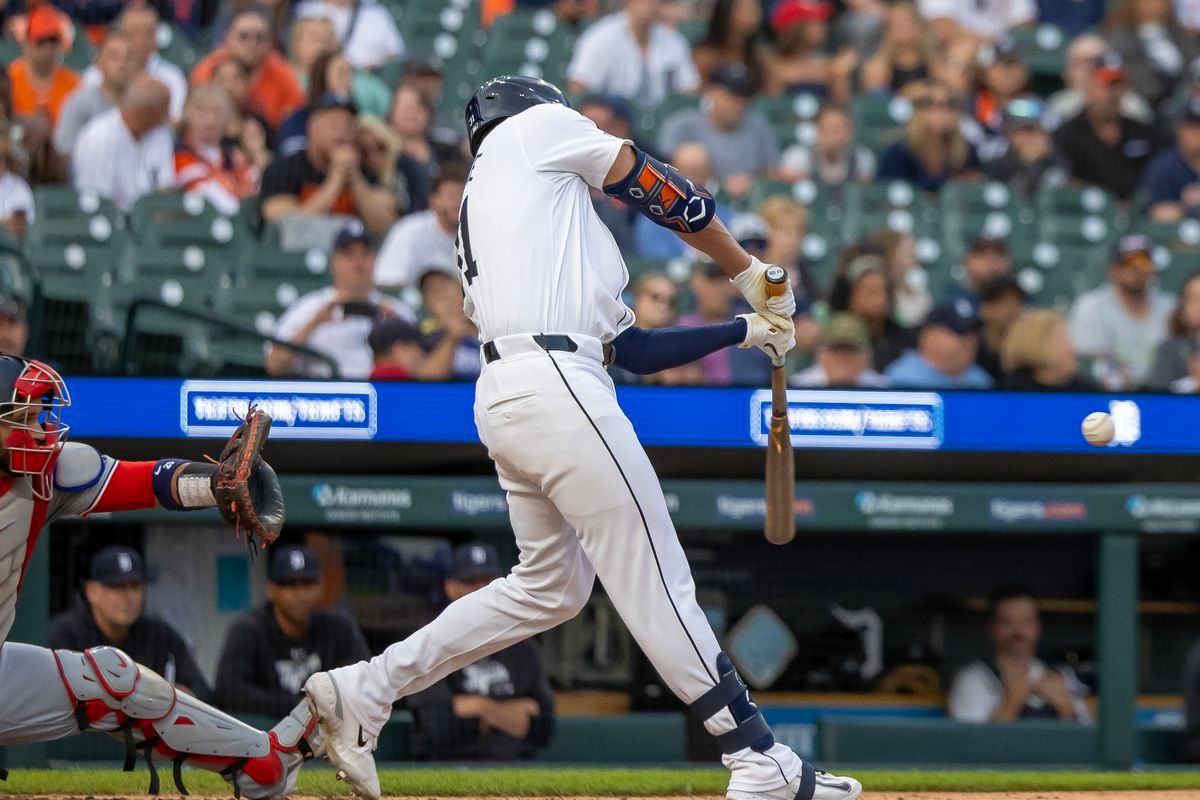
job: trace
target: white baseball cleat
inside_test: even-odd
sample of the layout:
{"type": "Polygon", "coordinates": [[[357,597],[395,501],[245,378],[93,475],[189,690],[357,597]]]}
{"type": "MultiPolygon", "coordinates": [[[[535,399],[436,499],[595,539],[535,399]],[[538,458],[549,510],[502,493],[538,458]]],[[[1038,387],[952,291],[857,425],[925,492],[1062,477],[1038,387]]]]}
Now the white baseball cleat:
{"type": "Polygon", "coordinates": [[[364,800],[379,800],[381,792],[377,771],[372,753],[377,745],[377,739],[366,733],[361,724],[343,702],[336,682],[328,672],[317,672],[308,679],[302,689],[324,735],[318,755],[323,755],[338,768],[337,777],[348,785],[353,795],[364,800]]]}
{"type": "Polygon", "coordinates": [[[837,776],[818,770],[813,770],[806,762],[801,773],[788,785],[775,790],[762,792],[751,792],[730,790],[726,796],[727,800],[860,800],[862,789],[860,782],[854,778],[837,776]],[[811,776],[807,782],[806,776],[811,776]]]}

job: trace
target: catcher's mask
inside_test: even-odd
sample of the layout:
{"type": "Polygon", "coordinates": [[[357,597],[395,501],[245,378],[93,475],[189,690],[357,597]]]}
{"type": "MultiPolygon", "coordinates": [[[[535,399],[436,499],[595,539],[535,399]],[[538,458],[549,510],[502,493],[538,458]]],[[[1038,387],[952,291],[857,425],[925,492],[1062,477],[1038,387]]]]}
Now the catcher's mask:
{"type": "Polygon", "coordinates": [[[0,354],[0,423],[9,427],[9,432],[3,443],[8,455],[8,471],[15,475],[30,475],[33,495],[40,500],[49,500],[53,492],[53,474],[56,463],[67,436],[69,426],[61,422],[61,411],[71,404],[69,393],[61,376],[52,368],[41,362],[10,355],[0,354]]]}

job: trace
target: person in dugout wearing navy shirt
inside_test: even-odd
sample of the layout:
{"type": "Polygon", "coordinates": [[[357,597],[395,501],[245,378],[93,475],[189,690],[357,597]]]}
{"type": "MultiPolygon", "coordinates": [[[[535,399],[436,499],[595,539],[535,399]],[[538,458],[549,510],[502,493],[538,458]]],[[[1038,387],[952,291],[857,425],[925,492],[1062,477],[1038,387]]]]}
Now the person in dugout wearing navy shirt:
{"type": "MultiPolygon", "coordinates": [[[[551,738],[555,723],[553,698],[536,649],[529,640],[525,640],[471,664],[405,701],[414,717],[412,741],[413,757],[425,760],[478,760],[493,761],[532,760],[551,738]]],[[[472,543],[454,549],[450,569],[443,586],[450,603],[483,587],[503,575],[495,548],[486,544],[472,543]]]]}
{"type": "Polygon", "coordinates": [[[98,646],[118,647],[139,663],[153,669],[178,688],[206,701],[211,700],[211,691],[182,636],[166,622],[145,612],[146,572],[142,556],[135,550],[119,545],[110,545],[97,552],[91,561],[90,576],[83,586],[83,602],[55,617],[51,622],[47,638],[49,648],[81,651],[98,646]]]}
{"type": "Polygon", "coordinates": [[[267,601],[239,618],[229,629],[217,672],[216,697],[222,708],[235,713],[254,713],[274,716],[288,711],[301,697],[300,688],[312,673],[368,659],[370,653],[362,633],[354,622],[339,615],[318,608],[321,595],[321,572],[317,555],[308,547],[297,545],[273,545],[268,552],[267,601]]]}

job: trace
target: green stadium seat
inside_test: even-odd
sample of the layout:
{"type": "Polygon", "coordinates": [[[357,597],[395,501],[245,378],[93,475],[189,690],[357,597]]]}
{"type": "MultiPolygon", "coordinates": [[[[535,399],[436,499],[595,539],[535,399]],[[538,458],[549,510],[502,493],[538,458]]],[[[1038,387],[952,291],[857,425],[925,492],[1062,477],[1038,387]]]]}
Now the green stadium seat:
{"type": "Polygon", "coordinates": [[[1089,216],[1105,216],[1115,214],[1116,200],[1114,196],[1099,187],[1091,186],[1084,187],[1064,186],[1043,188],[1036,197],[1040,218],[1044,219],[1077,218],[1089,216]]]}
{"type": "Polygon", "coordinates": [[[32,340],[29,349],[60,365],[65,373],[107,371],[116,363],[119,323],[110,290],[104,284],[93,284],[69,275],[43,276],[31,314],[32,340]]]}
{"type": "Polygon", "coordinates": [[[53,277],[68,277],[87,285],[111,285],[115,279],[117,263],[117,250],[104,243],[45,244],[31,243],[26,249],[27,256],[41,278],[53,277]]]}
{"type": "Polygon", "coordinates": [[[708,27],[708,19],[699,17],[689,17],[681,22],[678,26],[679,32],[683,34],[693,46],[699,42],[703,37],[708,27]]]}
{"type": "Polygon", "coordinates": [[[1061,87],[1061,75],[1066,63],[1066,50],[1070,40],[1062,30],[1051,24],[1041,24],[1034,27],[1020,27],[1010,30],[1010,34],[1016,42],[1031,73],[1038,79],[1056,79],[1061,87]]]}
{"type": "Polygon", "coordinates": [[[288,279],[284,278],[251,278],[239,277],[214,295],[214,306],[217,311],[244,325],[252,327],[265,336],[274,332],[279,316],[300,296],[328,285],[327,280],[319,278],[288,279]]]}
{"type": "Polygon", "coordinates": [[[77,72],[83,72],[93,63],[95,55],[93,47],[82,29],[77,28],[72,44],[72,49],[64,55],[63,62],[65,66],[77,72]]]}
{"type": "Polygon", "coordinates": [[[414,58],[435,59],[446,64],[459,55],[480,51],[486,43],[487,33],[480,28],[480,13],[478,4],[444,4],[411,2],[400,20],[401,31],[409,51],[414,58]]]}
{"type": "Polygon", "coordinates": [[[754,182],[748,195],[747,205],[753,209],[757,209],[763,201],[770,197],[779,195],[799,199],[796,195],[798,184],[786,181],[767,179],[759,179],[754,182]]]}
{"type": "Polygon", "coordinates": [[[1159,287],[1164,291],[1174,294],[1178,292],[1188,277],[1200,270],[1200,250],[1192,249],[1181,249],[1157,248],[1155,255],[1155,261],[1159,269],[1158,274],[1159,287]]]}
{"type": "Polygon", "coordinates": [[[159,376],[215,376],[219,370],[219,365],[211,352],[210,325],[203,321],[182,316],[168,309],[154,308],[141,308],[135,317],[130,318],[124,333],[122,367],[127,374],[159,376]]]}
{"type": "Polygon", "coordinates": [[[1025,227],[1035,220],[1035,212],[1020,201],[1005,184],[997,182],[984,183],[952,181],[942,188],[937,197],[942,222],[940,239],[947,256],[953,260],[961,260],[969,243],[982,235],[1007,241],[1016,230],[1025,227]]]}
{"type": "MultiPolygon", "coordinates": [[[[148,300],[157,301],[171,307],[188,307],[211,311],[213,303],[213,296],[219,292],[223,284],[233,282],[228,276],[220,276],[215,287],[213,276],[181,273],[172,275],[164,274],[142,273],[118,283],[119,305],[128,306],[136,300],[148,300]]],[[[146,267],[143,262],[139,267],[146,267]]]]}
{"type": "MultiPolygon", "coordinates": [[[[635,115],[634,128],[637,138],[648,143],[657,143],[662,124],[675,113],[687,109],[697,108],[699,104],[699,98],[679,95],[674,95],[664,99],[657,107],[650,109],[635,108],[635,115]]],[[[665,154],[668,158],[671,154],[665,154]]]]}
{"type": "Polygon", "coordinates": [[[210,282],[217,273],[233,272],[234,264],[222,258],[222,253],[213,251],[197,245],[156,245],[143,243],[129,248],[128,258],[130,269],[127,273],[136,276],[170,277],[189,276],[206,277],[210,282]]]}
{"type": "Polygon", "coordinates": [[[629,282],[632,283],[644,274],[651,272],[657,272],[668,273],[668,261],[656,259],[648,259],[631,256],[627,256],[624,260],[629,274],[629,282]]]}
{"type": "Polygon", "coordinates": [[[845,187],[843,204],[846,222],[843,235],[846,240],[853,240],[883,229],[888,229],[911,234],[917,238],[936,234],[940,218],[936,201],[930,199],[909,184],[897,181],[866,184],[850,184],[845,187]]]}
{"type": "Polygon", "coordinates": [[[7,234],[0,234],[0,288],[28,300],[33,296],[36,282],[36,269],[19,247],[7,234]]]}
{"type": "Polygon", "coordinates": [[[23,54],[20,46],[11,35],[4,35],[0,40],[0,61],[7,64],[18,58],[23,54]]]}
{"type": "Polygon", "coordinates": [[[328,255],[323,251],[315,248],[305,252],[291,252],[283,251],[265,242],[260,242],[257,246],[245,249],[241,254],[237,271],[239,275],[248,278],[270,278],[279,280],[318,281],[323,285],[328,285],[328,255]]]}
{"type": "Polygon", "coordinates": [[[62,185],[42,185],[34,188],[34,199],[38,222],[83,216],[91,217],[102,216],[109,220],[115,228],[122,226],[124,215],[108,200],[103,198],[93,192],[77,192],[73,187],[62,185]]]}
{"type": "Polygon", "coordinates": [[[857,96],[852,102],[852,111],[856,125],[856,135],[859,143],[878,153],[900,136],[902,128],[911,115],[912,110],[911,103],[905,99],[874,93],[865,93],[857,96]]]}
{"type": "Polygon", "coordinates": [[[200,53],[185,34],[178,27],[166,22],[160,22],[157,31],[157,39],[160,57],[180,68],[186,75],[190,73],[200,58],[200,53]]]}
{"type": "Polygon", "coordinates": [[[220,252],[209,251],[194,245],[175,247],[140,245],[129,250],[123,274],[119,275],[120,300],[124,303],[140,298],[156,300],[171,306],[207,307],[212,305],[214,296],[234,282],[231,273],[235,265],[220,252]]]}
{"type": "Polygon", "coordinates": [[[89,216],[81,214],[57,219],[47,219],[37,218],[31,225],[26,238],[29,246],[62,246],[77,244],[112,246],[120,242],[120,232],[107,217],[99,214],[89,216]]]}
{"type": "Polygon", "coordinates": [[[1034,304],[1066,311],[1077,296],[1102,282],[1106,259],[1106,249],[1102,246],[1083,244],[1062,244],[1051,241],[1038,241],[1031,249],[1028,256],[1020,255],[1014,263],[1017,279],[1034,304]]]}

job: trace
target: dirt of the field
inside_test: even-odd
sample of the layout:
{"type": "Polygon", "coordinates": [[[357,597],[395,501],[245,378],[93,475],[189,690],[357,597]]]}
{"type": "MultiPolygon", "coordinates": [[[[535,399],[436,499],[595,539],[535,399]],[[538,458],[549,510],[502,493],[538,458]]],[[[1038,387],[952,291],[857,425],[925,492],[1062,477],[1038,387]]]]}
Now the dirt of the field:
{"type": "MultiPolygon", "coordinates": [[[[990,793],[955,792],[872,792],[868,790],[863,793],[863,800],[1200,800],[1200,790],[1131,791],[996,792],[990,793]]],[[[165,800],[174,796],[165,792],[157,798],[148,796],[54,795],[7,795],[4,800],[165,800]]],[[[520,800],[724,800],[719,796],[709,797],[692,796],[684,797],[644,798],[586,797],[521,798],[520,800]]],[[[384,798],[384,800],[498,800],[497,798],[465,797],[443,798],[422,796],[384,798]]],[[[291,800],[344,800],[348,795],[298,796],[291,800]]]]}

